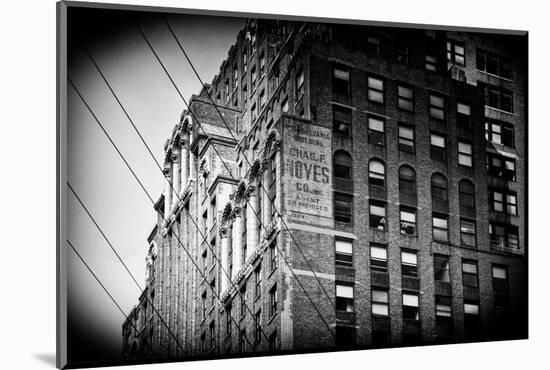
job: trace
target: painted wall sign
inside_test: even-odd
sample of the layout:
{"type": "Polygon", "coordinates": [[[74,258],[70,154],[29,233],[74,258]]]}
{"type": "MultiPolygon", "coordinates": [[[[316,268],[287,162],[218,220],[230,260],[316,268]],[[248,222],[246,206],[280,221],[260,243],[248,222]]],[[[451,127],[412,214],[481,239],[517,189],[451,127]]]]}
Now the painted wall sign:
{"type": "Polygon", "coordinates": [[[287,211],[289,221],[294,222],[311,224],[317,226],[332,226],[332,169],[331,146],[331,133],[330,129],[301,121],[286,119],[283,128],[283,148],[285,196],[285,207],[287,211]]]}

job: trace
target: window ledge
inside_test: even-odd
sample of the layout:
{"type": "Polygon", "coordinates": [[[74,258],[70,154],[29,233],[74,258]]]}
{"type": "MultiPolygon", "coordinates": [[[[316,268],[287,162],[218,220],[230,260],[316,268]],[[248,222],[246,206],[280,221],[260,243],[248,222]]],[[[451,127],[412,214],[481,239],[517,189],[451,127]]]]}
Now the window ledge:
{"type": "Polygon", "coordinates": [[[515,80],[506,78],[501,76],[497,75],[481,70],[480,70],[476,68],[476,72],[489,76],[494,77],[500,79],[504,81],[511,82],[511,83],[515,82],[515,80]]]}
{"type": "Polygon", "coordinates": [[[490,110],[506,114],[512,116],[516,116],[516,114],[515,113],[503,110],[490,106],[486,105],[484,106],[486,109],[490,109],[490,110]]]}

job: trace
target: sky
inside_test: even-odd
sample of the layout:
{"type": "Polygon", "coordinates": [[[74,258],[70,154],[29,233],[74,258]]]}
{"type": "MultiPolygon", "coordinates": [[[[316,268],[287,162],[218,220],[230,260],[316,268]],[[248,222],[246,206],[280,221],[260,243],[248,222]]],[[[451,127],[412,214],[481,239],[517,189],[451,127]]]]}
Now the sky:
{"type": "MultiPolygon", "coordinates": [[[[200,84],[163,21],[159,13],[149,13],[74,9],[68,12],[68,75],[127,160],[155,202],[163,190],[163,176],[85,52],[85,47],[94,58],[161,165],[164,159],[163,147],[185,106],[136,27],[136,22],[140,25],[186,99],[200,91],[200,84]]],[[[141,286],[144,287],[145,259],[148,249],[147,237],[155,224],[156,217],[150,201],[121,159],[73,88],[68,84],[68,181],[86,206],[141,286]]],[[[69,360],[73,362],[115,360],[121,357],[123,316],[75,254],[68,250],[68,292],[69,360]]],[[[137,303],[140,291],[72,194],[68,190],[68,238],[112,295],[127,315],[137,303]]],[[[167,18],[203,80],[210,83],[246,20],[239,18],[169,14],[167,18]]]]}

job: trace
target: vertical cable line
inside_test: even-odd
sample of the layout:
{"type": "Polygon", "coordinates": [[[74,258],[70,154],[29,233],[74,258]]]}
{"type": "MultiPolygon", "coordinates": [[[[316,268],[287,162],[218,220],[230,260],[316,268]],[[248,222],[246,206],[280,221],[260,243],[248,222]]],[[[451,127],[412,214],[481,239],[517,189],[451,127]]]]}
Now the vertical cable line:
{"type": "MultiPolygon", "coordinates": [[[[273,206],[284,227],[290,235],[293,241],[308,267],[314,276],[332,306],[336,308],[330,296],[322,284],[319,278],[313,269],[305,255],[300,247],[299,243],[291,232],[286,222],[275,205],[273,206]]],[[[200,83],[204,87],[205,85],[181,43],[175,34],[172,28],[164,15],[162,17],[169,30],[179,47],[195,74],[200,83]]],[[[221,113],[217,105],[211,95],[209,89],[204,89],[207,95],[224,124],[229,131],[233,139],[237,141],[230,128],[227,122],[221,113]]],[[[249,167],[249,170],[253,166],[244,152],[237,146],[238,151],[241,152],[249,167]]],[[[262,187],[264,194],[271,200],[267,191],[262,187]]]]}
{"type": "MultiPolygon", "coordinates": [[[[206,134],[200,122],[194,113],[190,108],[189,105],[177,86],[156,52],[143,32],[140,26],[136,23],[137,27],[143,37],[171,82],[177,91],[179,96],[181,98],[201,130],[206,134]]],[[[335,338],[335,335],[323,316],[303,285],[285,257],[277,245],[275,245],[276,249],[283,260],[289,268],[293,276],[295,277],[298,284],[302,289],[314,308],[333,337],[335,338]]],[[[237,181],[223,158],[219,153],[215,146],[212,147],[234,181],[237,181]]],[[[326,291],[318,279],[317,280],[332,306],[335,307],[334,304],[326,292],[326,291]]],[[[257,213],[255,214],[264,230],[268,230],[263,223],[257,213]]],[[[311,272],[316,276],[314,271],[310,268],[311,272]]],[[[294,240],[294,238],[287,227],[287,229],[294,240]]],[[[280,213],[276,210],[279,215],[282,221],[280,213]]],[[[249,204],[248,200],[245,201],[249,204]]],[[[229,129],[229,130],[231,134],[231,129],[229,129]]],[[[234,136],[232,135],[235,141],[234,136]]]]}
{"type": "MultiPolygon", "coordinates": [[[[143,185],[127,161],[101,123],[93,112],[88,104],[70,78],[67,79],[79,96],[115,149],[134,177],[148,197],[154,206],[155,202],[143,185]]],[[[205,274],[203,273],[195,260],[188,250],[183,244],[178,236],[174,234],[179,246],[183,248],[189,258],[197,269],[203,279],[207,280],[205,274]]],[[[120,262],[125,265],[123,261],[114,248],[99,226],[92,217],[91,213],[86,208],[77,195],[77,197],[82,207],[87,211],[87,213],[108,243],[119,258],[120,262]]],[[[156,309],[154,310],[157,314],[183,352],[186,352],[180,344],[177,339],[156,309]]],[[[210,284],[207,284],[210,289],[217,299],[223,305],[221,298],[215,291],[210,284]]],[[[139,289],[143,292],[143,290],[126,266],[126,269],[136,283],[139,289]]],[[[253,344],[246,335],[245,338],[252,348],[253,344]]],[[[240,327],[239,323],[231,316],[232,321],[239,327],[240,327]]],[[[71,186],[67,181],[67,184],[76,197],[76,194],[71,186]]],[[[163,220],[166,224],[167,221],[163,216],[163,220]]],[[[194,222],[195,227],[199,227],[194,222]]],[[[151,302],[151,304],[154,309],[154,305],[151,302]]]]}
{"type": "MultiPolygon", "coordinates": [[[[144,145],[163,176],[168,182],[173,192],[177,197],[179,202],[182,203],[182,199],[174,187],[173,182],[167,175],[165,175],[162,167],[155,156],[141,133],[135,124],[104,74],[93,56],[87,48],[84,49],[113,96],[123,111],[134,130],[144,145]]],[[[238,288],[227,271],[223,266],[217,255],[214,251],[205,234],[201,230],[187,209],[184,207],[187,215],[191,220],[194,226],[202,238],[202,243],[205,243],[218,264],[221,270],[228,279],[233,288],[234,288],[241,299],[243,299],[242,293],[238,288]]],[[[247,310],[253,318],[255,323],[258,323],[254,313],[245,302],[245,306],[247,310]]],[[[268,337],[262,328],[260,326],[260,329],[266,340],[269,341],[268,337]]]]}

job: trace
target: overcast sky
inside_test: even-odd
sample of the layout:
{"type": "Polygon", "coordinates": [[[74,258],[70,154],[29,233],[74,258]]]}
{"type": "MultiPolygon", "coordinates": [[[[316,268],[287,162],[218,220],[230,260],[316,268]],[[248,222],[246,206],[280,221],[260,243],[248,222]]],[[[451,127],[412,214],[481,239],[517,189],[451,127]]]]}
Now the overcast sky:
{"type": "MultiPolygon", "coordinates": [[[[153,198],[157,200],[163,190],[163,177],[83,49],[88,48],[136,125],[152,149],[158,161],[162,164],[164,157],[163,145],[185,107],[179,96],[135,26],[134,19],[140,24],[186,99],[200,90],[200,85],[159,14],[99,12],[91,9],[69,13],[69,75],[96,115],[126,158],[153,198]]],[[[68,86],[68,180],[86,205],[141,285],[144,286],[145,260],[148,247],[146,238],[155,224],[155,215],[150,201],[124,164],[74,90],[68,86]]],[[[69,305],[69,338],[73,361],[88,360],[105,360],[120,357],[122,340],[121,328],[124,318],[73,252],[69,250],[68,283],[69,305]]],[[[68,191],[68,237],[127,314],[137,302],[140,292],[74,197],[68,191]]],[[[244,23],[244,19],[200,16],[169,15],[168,19],[204,81],[211,82],[244,23]]]]}

